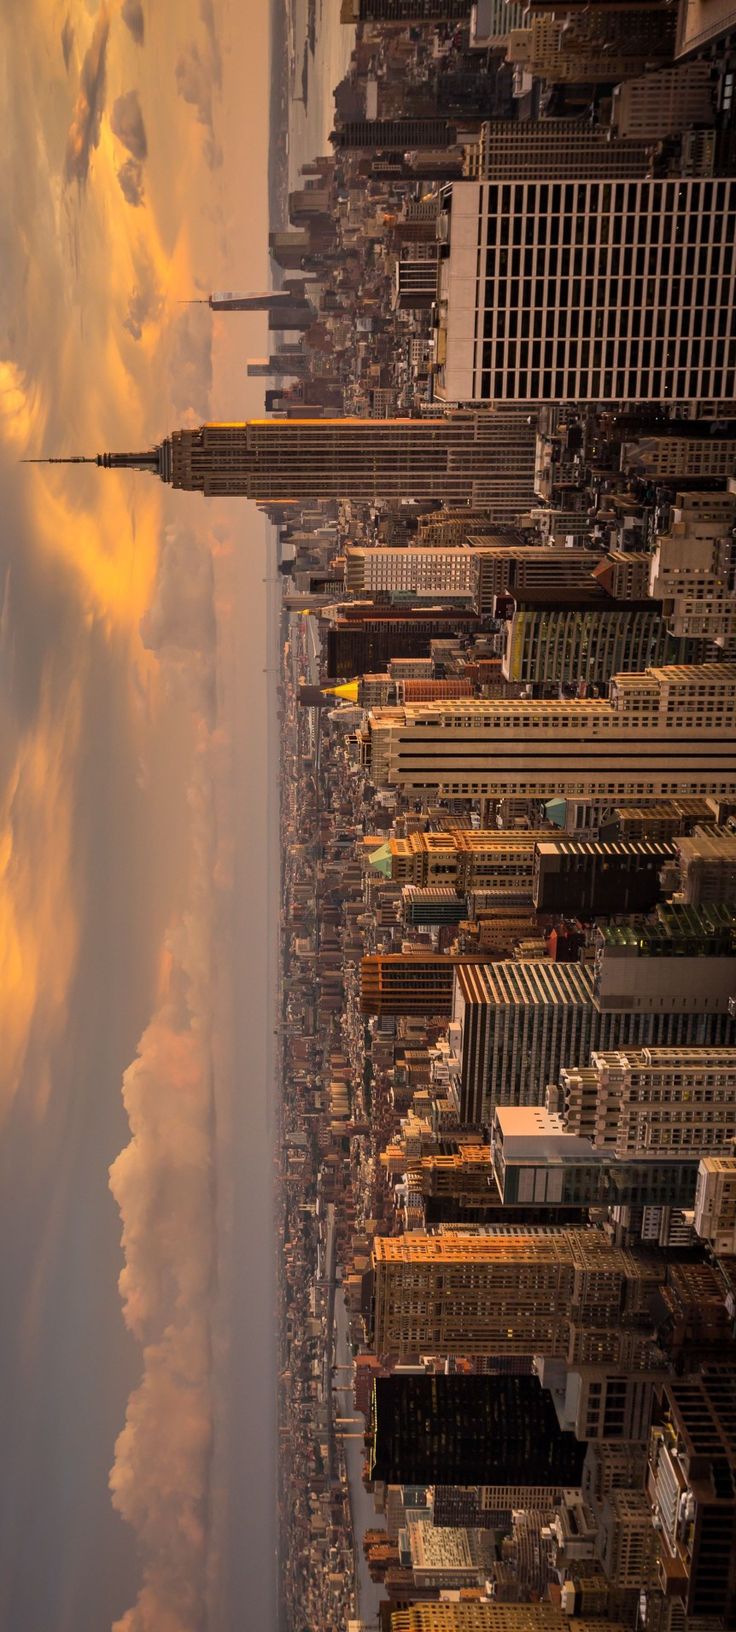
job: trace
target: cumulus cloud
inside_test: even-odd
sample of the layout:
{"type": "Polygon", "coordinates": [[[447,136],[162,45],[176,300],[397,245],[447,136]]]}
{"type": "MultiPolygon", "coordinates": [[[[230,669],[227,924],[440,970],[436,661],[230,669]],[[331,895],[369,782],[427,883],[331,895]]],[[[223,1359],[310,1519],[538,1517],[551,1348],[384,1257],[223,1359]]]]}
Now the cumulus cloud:
{"type": "Polygon", "coordinates": [[[83,60],[78,94],[67,138],[65,158],[65,174],[68,181],[76,180],[82,183],[87,179],[91,154],[98,144],[105,97],[107,47],[109,35],[109,21],[107,9],[103,4],[95,24],[92,40],[83,60]]]}
{"type": "Polygon", "coordinates": [[[197,422],[207,418],[209,410],[209,398],[212,382],[212,341],[209,314],[200,307],[190,307],[185,309],[172,327],[169,367],[169,386],[172,404],[185,418],[197,422]]]}
{"type": "Polygon", "coordinates": [[[113,133],[126,148],[133,158],[141,162],[146,158],[148,149],[146,132],[137,91],[132,89],[117,98],[113,106],[110,122],[113,133]]]}
{"type": "Polygon", "coordinates": [[[191,815],[193,864],[190,911],[168,936],[168,973],[160,1007],[140,1040],[137,1057],[124,1075],[122,1092],[132,1138],[110,1168],[110,1186],[121,1213],[124,1264],[119,1283],[126,1325],[143,1346],[143,1376],[128,1403],[124,1428],[118,1437],[110,1481],[113,1504],[135,1531],[143,1553],[143,1585],[136,1605],[116,1624],[115,1632],[190,1632],[201,1626],[205,1598],[209,1468],[213,1428],[211,1389],[211,1312],[216,1256],[210,1001],[212,920],[211,897],[213,815],[208,737],[203,727],[199,753],[188,796],[191,815]]]}
{"type": "Polygon", "coordinates": [[[66,17],[61,33],[61,45],[64,63],[65,67],[68,72],[74,41],[74,29],[69,16],[66,17]]]}
{"type": "Polygon", "coordinates": [[[140,207],[144,200],[144,185],[143,166],[139,161],[131,157],[125,161],[117,172],[117,178],[123,195],[128,203],[133,207],[140,207]]]}
{"type": "Polygon", "coordinates": [[[136,43],[142,46],[145,35],[145,24],[142,0],[124,0],[121,13],[122,18],[129,29],[136,43]]]}

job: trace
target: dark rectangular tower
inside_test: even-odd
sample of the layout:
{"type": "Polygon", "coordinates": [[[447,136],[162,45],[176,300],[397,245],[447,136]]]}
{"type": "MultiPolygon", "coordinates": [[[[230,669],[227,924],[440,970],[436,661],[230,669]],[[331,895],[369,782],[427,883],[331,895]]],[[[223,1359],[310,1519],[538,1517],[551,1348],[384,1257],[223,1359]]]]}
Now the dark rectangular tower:
{"type": "Polygon", "coordinates": [[[535,1376],[493,1375],[476,1376],[403,1374],[377,1379],[374,1385],[371,1478],[394,1484],[419,1484],[565,1487],[580,1485],[585,1448],[572,1433],[561,1431],[552,1400],[535,1376]]]}

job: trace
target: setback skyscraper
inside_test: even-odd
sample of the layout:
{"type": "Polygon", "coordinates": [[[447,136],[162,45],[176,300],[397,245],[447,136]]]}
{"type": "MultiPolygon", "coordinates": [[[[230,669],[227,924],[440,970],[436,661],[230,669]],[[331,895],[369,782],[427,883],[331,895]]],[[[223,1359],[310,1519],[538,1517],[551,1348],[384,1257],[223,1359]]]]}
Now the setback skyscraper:
{"type": "Polygon", "coordinates": [[[453,700],[374,710],[360,734],[363,759],[376,785],[395,785],[413,794],[474,797],[500,794],[545,799],[557,796],[736,794],[736,665],[722,664],[660,668],[613,677],[610,700],[453,700]]]}
{"type": "Polygon", "coordinates": [[[535,429],[526,411],[513,407],[461,411],[421,418],[391,419],[268,419],[222,424],[206,424],[195,430],[177,430],[148,452],[104,453],[89,461],[104,468],[147,470],[175,488],[203,493],[206,497],[241,496],[266,504],[307,499],[353,499],[371,503],[392,499],[438,499],[444,502],[470,502],[485,507],[496,521],[514,520],[534,502],[535,429]]]}

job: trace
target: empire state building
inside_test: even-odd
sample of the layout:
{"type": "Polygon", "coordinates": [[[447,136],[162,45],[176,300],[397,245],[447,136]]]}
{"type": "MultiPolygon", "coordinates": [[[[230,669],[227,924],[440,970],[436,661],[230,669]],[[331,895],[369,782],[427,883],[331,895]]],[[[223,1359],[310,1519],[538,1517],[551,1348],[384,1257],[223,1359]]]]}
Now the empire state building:
{"type": "Polygon", "coordinates": [[[174,432],[147,453],[99,454],[93,462],[102,467],[144,469],[176,488],[203,493],[206,497],[243,496],[262,503],[324,499],[351,499],[370,503],[395,499],[434,499],[451,503],[468,503],[488,510],[497,521],[513,521],[534,502],[535,428],[524,408],[461,410],[435,417],[382,420],[369,419],[255,420],[238,423],[214,423],[174,432]]]}

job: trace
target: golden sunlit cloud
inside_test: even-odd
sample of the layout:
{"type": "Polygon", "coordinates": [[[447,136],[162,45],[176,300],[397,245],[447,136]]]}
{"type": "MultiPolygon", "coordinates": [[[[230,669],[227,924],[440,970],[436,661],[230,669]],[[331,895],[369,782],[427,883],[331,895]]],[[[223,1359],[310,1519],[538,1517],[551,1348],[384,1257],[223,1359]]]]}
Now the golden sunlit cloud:
{"type": "MultiPolygon", "coordinates": [[[[68,776],[77,752],[81,688],[80,680],[66,697],[63,719],[59,719],[53,697],[46,692],[35,726],[19,747],[13,771],[5,784],[0,805],[0,1034],[4,1040],[0,1073],[0,1123],[7,1114],[21,1085],[27,1044],[32,1025],[42,1012],[44,1033],[49,1044],[64,1029],[66,992],[75,966],[79,929],[71,875],[73,813],[68,776]]],[[[39,1115],[43,1111],[47,1087],[42,1076],[39,1115]]]]}

